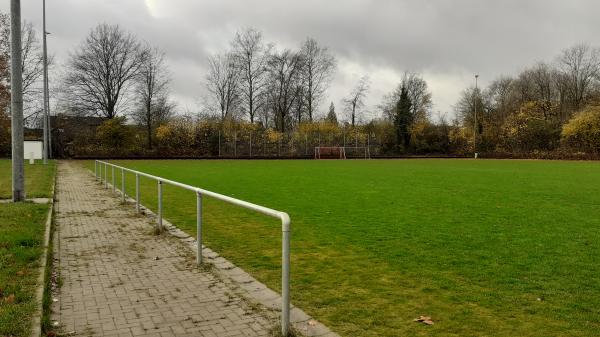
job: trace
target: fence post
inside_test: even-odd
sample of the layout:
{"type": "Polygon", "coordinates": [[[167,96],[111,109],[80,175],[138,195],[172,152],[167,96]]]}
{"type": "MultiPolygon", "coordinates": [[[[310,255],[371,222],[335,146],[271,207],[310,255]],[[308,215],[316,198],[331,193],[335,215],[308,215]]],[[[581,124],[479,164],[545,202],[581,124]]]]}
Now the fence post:
{"type": "Polygon", "coordinates": [[[162,181],[158,180],[158,227],[158,231],[161,232],[162,232],[163,228],[162,223],[162,193],[163,195],[162,186],[162,181]]]}
{"type": "Polygon", "coordinates": [[[95,179],[98,180],[98,163],[96,159],[95,164],[94,173],[95,175],[95,179]]]}
{"type": "Polygon", "coordinates": [[[108,178],[107,174],[108,168],[106,162],[104,165],[104,182],[105,188],[108,188],[108,182],[107,178],[108,178]]]}
{"type": "Polygon", "coordinates": [[[284,213],[282,216],[282,304],[281,331],[283,336],[288,336],[289,331],[290,313],[290,297],[289,293],[290,265],[290,220],[288,215],[284,213]]]}
{"type": "Polygon", "coordinates": [[[125,173],[124,168],[121,168],[121,189],[122,199],[122,203],[125,203],[126,198],[125,187],[125,173]]]}
{"type": "Polygon", "coordinates": [[[306,133],[305,136],[305,155],[308,156],[308,137],[306,133]]]}
{"type": "Polygon", "coordinates": [[[202,194],[199,192],[197,192],[197,264],[198,266],[202,265],[203,260],[202,253],[202,194]]]}
{"type": "Polygon", "coordinates": [[[116,190],[115,183],[115,167],[113,166],[111,166],[111,174],[112,184],[113,194],[116,190]]]}
{"type": "Polygon", "coordinates": [[[140,196],[139,179],[139,175],[140,174],[136,173],[136,183],[135,181],[136,187],[136,210],[139,215],[140,212],[140,196]]]}

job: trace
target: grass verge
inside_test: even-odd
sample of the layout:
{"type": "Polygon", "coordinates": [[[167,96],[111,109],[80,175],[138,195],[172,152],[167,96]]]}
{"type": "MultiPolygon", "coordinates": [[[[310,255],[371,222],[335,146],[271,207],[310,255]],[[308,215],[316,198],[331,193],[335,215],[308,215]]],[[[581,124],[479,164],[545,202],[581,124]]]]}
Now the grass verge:
{"type": "MultiPolygon", "coordinates": [[[[50,205],[46,204],[20,203],[2,203],[0,207],[0,336],[29,336],[31,327],[32,317],[37,309],[36,294],[38,275],[41,257],[44,247],[45,224],[50,205]]],[[[30,167],[26,166],[26,191],[28,197],[50,197],[55,170],[55,162],[53,161],[47,166],[37,165],[30,167]]],[[[9,160],[0,160],[0,198],[10,198],[10,188],[11,184],[9,160]]]]}
{"type": "MultiPolygon", "coordinates": [[[[35,165],[25,164],[25,182],[26,198],[47,198],[51,197],[51,189],[55,174],[56,166],[56,162],[51,160],[48,165],[43,165],[40,161],[36,161],[35,165]]],[[[11,186],[11,161],[6,159],[0,159],[0,199],[8,199],[12,197],[11,186]]]]}
{"type": "Polygon", "coordinates": [[[39,205],[26,203],[0,205],[0,336],[28,336],[31,328],[31,318],[36,309],[35,291],[37,287],[38,271],[40,259],[43,249],[44,224],[47,216],[49,205],[39,205]]]}

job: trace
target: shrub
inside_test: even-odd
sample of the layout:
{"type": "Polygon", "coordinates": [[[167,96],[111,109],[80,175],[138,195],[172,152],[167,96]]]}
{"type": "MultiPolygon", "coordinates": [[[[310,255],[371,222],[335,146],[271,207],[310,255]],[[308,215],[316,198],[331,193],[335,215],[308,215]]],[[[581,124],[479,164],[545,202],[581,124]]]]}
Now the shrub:
{"type": "Polygon", "coordinates": [[[564,145],[569,148],[581,151],[595,153],[600,152],[600,106],[590,106],[585,109],[576,115],[564,125],[561,133],[563,146],[564,145]]]}
{"type": "Polygon", "coordinates": [[[450,146],[450,141],[448,133],[448,125],[436,125],[426,121],[422,121],[414,124],[411,128],[411,145],[414,149],[415,153],[420,154],[431,154],[429,153],[438,154],[447,153],[450,146]]]}
{"type": "Polygon", "coordinates": [[[99,127],[98,125],[96,136],[102,147],[109,149],[117,149],[121,150],[134,147],[134,132],[131,126],[125,125],[125,117],[117,117],[104,121],[99,127]]]}
{"type": "Polygon", "coordinates": [[[543,151],[551,151],[558,147],[560,140],[560,125],[549,119],[550,111],[555,109],[555,107],[549,107],[547,104],[539,102],[528,102],[521,107],[518,112],[508,117],[503,126],[503,141],[502,146],[513,153],[543,151]]]}
{"type": "Polygon", "coordinates": [[[168,154],[179,155],[188,155],[194,152],[194,145],[196,141],[196,135],[194,122],[184,117],[180,117],[173,119],[167,123],[158,127],[156,133],[156,138],[158,145],[161,149],[166,150],[168,154]]]}

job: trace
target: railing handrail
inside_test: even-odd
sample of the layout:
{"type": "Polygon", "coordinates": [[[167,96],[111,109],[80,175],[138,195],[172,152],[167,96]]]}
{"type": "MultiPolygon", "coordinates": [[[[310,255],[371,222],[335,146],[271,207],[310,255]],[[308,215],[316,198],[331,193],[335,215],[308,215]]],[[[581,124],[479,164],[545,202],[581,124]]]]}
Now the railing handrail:
{"type": "Polygon", "coordinates": [[[121,169],[122,175],[122,190],[123,202],[125,199],[125,193],[124,172],[126,171],[136,175],[136,206],[139,212],[139,205],[140,201],[139,192],[139,176],[141,176],[155,180],[159,183],[159,209],[158,214],[159,230],[162,225],[162,189],[161,184],[165,183],[195,192],[197,196],[197,220],[198,224],[197,243],[197,260],[200,265],[202,261],[202,236],[201,232],[202,214],[202,196],[205,195],[240,207],[258,212],[268,216],[280,219],[282,228],[282,299],[281,326],[283,336],[288,336],[290,319],[289,281],[290,265],[290,229],[291,220],[287,213],[214,192],[204,189],[146,173],[121,166],[104,161],[99,160],[95,160],[95,175],[102,181],[101,169],[101,165],[105,165],[104,175],[105,185],[107,187],[107,166],[112,167],[113,190],[115,189],[114,174],[114,168],[121,169]]]}
{"type": "Polygon", "coordinates": [[[98,163],[104,164],[136,174],[168,184],[179,187],[223,201],[270,216],[282,220],[283,231],[289,231],[290,220],[289,215],[285,212],[280,211],[245,201],[197,187],[175,181],[128,168],[114,164],[105,161],[97,160],[98,163]]]}

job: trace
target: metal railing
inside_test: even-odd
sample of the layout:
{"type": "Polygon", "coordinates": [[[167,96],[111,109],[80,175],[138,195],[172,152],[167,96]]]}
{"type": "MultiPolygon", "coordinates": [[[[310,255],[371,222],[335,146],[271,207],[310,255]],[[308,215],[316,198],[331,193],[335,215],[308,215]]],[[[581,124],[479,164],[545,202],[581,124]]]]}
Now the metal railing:
{"type": "Polygon", "coordinates": [[[290,302],[289,289],[290,267],[290,218],[287,213],[275,210],[265,207],[192,186],[127,168],[109,163],[105,161],[96,160],[94,170],[96,180],[104,181],[104,187],[108,189],[108,167],[111,167],[112,190],[116,192],[115,181],[115,168],[121,170],[121,198],[124,203],[127,196],[125,190],[125,172],[129,172],[135,175],[135,195],[136,209],[139,214],[140,210],[140,176],[152,179],[157,181],[158,196],[157,226],[159,231],[163,231],[163,218],[162,220],[163,208],[162,202],[163,196],[163,190],[162,185],[167,184],[179,187],[196,193],[197,215],[196,219],[197,225],[197,233],[196,262],[199,267],[202,263],[202,197],[206,196],[247,209],[255,211],[274,218],[280,219],[282,226],[282,285],[281,294],[282,298],[281,315],[281,331],[284,337],[288,335],[290,320],[290,302]],[[104,173],[104,180],[101,174],[104,173]]]}

